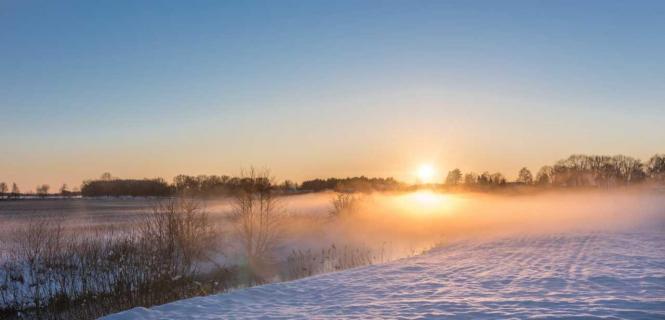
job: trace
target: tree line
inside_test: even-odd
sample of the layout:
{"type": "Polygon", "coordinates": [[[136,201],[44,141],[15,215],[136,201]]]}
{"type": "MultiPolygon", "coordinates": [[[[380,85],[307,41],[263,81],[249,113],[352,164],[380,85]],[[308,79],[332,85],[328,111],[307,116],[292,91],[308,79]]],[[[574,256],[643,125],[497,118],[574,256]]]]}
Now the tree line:
{"type": "Polygon", "coordinates": [[[104,173],[100,179],[85,181],[81,188],[81,196],[171,196],[175,195],[209,197],[214,196],[231,196],[259,186],[273,190],[297,190],[297,184],[287,181],[278,186],[271,180],[263,181],[259,178],[252,178],[242,175],[238,177],[223,175],[201,175],[195,176],[179,175],[174,178],[171,185],[161,178],[147,179],[122,179],[113,177],[108,173],[104,173]]]}
{"type": "Polygon", "coordinates": [[[174,178],[171,185],[161,178],[151,179],[124,179],[114,178],[105,173],[100,179],[85,181],[81,188],[81,196],[166,196],[177,195],[207,197],[220,196],[235,196],[257,186],[262,185],[271,191],[280,193],[315,192],[327,190],[335,190],[353,192],[391,191],[404,189],[406,185],[392,178],[377,178],[359,177],[316,179],[304,181],[300,185],[289,180],[279,183],[269,180],[257,182],[257,178],[250,178],[243,174],[239,176],[217,175],[179,175],[174,178]]]}
{"type": "Polygon", "coordinates": [[[81,188],[81,195],[89,197],[110,196],[118,197],[119,196],[133,196],[137,197],[144,196],[169,196],[173,194],[171,186],[162,179],[159,178],[155,179],[124,179],[102,180],[97,180],[85,181],[81,188]]]}
{"type": "Polygon", "coordinates": [[[21,192],[20,189],[16,183],[11,183],[11,190],[8,184],[4,182],[0,182],[0,200],[5,199],[17,199],[21,197],[28,196],[35,196],[44,198],[44,197],[56,195],[64,197],[68,197],[80,195],[80,192],[75,190],[69,190],[67,184],[63,184],[60,188],[57,193],[49,193],[50,187],[48,184],[43,184],[36,186],[34,192],[21,192]]]}
{"type": "MultiPolygon", "coordinates": [[[[458,169],[449,171],[442,185],[447,187],[490,188],[512,185],[528,185],[540,187],[602,187],[606,188],[639,184],[646,182],[665,184],[665,154],[656,154],[645,162],[632,157],[621,155],[614,156],[577,154],[542,167],[534,174],[526,167],[519,170],[516,180],[510,181],[500,172],[491,173],[487,171],[480,173],[469,172],[465,173],[458,169]]],[[[34,193],[22,193],[16,183],[10,185],[0,181],[0,199],[10,199],[28,195],[43,197],[51,195],[70,196],[80,195],[89,197],[104,196],[171,196],[176,195],[199,196],[233,196],[257,182],[242,176],[214,175],[177,175],[170,184],[161,178],[147,179],[122,179],[114,177],[109,173],[105,173],[98,179],[84,181],[79,191],[69,191],[66,183],[59,189],[59,193],[49,193],[50,187],[46,184],[37,186],[34,193]]],[[[273,191],[284,193],[307,192],[317,192],[327,190],[333,190],[346,192],[407,191],[414,187],[390,177],[386,178],[370,178],[362,176],[359,177],[313,179],[304,181],[300,184],[287,180],[279,184],[266,180],[264,184],[273,191]]]]}
{"type": "Polygon", "coordinates": [[[326,190],[333,190],[355,192],[388,191],[394,191],[403,189],[406,185],[398,181],[391,177],[385,178],[368,178],[364,176],[359,177],[336,178],[320,179],[316,179],[303,181],[299,189],[303,190],[316,192],[326,190]]]}
{"type": "MultiPolygon", "coordinates": [[[[665,180],[665,154],[657,154],[653,156],[645,163],[638,159],[622,155],[611,156],[599,155],[587,155],[577,154],[558,161],[552,165],[546,165],[540,168],[534,176],[530,170],[525,167],[519,170],[517,178],[512,184],[562,187],[603,187],[608,188],[612,187],[633,185],[648,182],[663,184],[665,180]]],[[[478,174],[471,172],[464,174],[458,168],[449,172],[444,183],[449,186],[463,185],[468,186],[501,186],[508,185],[507,181],[501,173],[493,173],[485,172],[478,174]]]]}
{"type": "MultiPolygon", "coordinates": [[[[195,176],[183,175],[179,175],[174,178],[172,186],[173,192],[180,195],[207,196],[234,195],[241,191],[256,185],[270,186],[275,187],[271,181],[262,181],[263,178],[254,179],[246,176],[235,177],[224,175],[201,175],[195,176]]],[[[283,189],[290,189],[294,190],[298,187],[293,183],[287,180],[282,185],[283,189]]]]}

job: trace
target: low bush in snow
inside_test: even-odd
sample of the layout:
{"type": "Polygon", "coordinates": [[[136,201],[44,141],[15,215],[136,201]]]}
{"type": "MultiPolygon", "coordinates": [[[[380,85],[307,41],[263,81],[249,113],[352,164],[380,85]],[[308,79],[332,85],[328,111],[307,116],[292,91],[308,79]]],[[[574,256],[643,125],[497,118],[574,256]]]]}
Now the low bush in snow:
{"type": "Polygon", "coordinates": [[[46,310],[50,316],[61,314],[63,318],[91,318],[138,305],[149,306],[196,295],[218,292],[230,285],[232,271],[222,268],[202,279],[196,271],[197,263],[204,261],[217,236],[209,224],[206,215],[195,202],[184,200],[175,200],[154,208],[153,212],[133,230],[116,235],[108,234],[88,237],[66,234],[59,223],[47,220],[34,222],[23,229],[16,231],[13,241],[6,249],[4,262],[0,266],[0,315],[27,312],[38,317],[46,310]],[[59,312],[67,309],[71,312],[59,312]]]}

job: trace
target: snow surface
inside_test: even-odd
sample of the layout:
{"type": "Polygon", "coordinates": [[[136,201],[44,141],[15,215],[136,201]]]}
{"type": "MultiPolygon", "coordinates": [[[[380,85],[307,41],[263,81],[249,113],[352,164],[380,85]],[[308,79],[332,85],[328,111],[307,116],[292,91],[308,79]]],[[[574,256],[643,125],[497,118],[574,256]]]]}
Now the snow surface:
{"type": "Polygon", "coordinates": [[[148,309],[138,308],[108,316],[104,319],[140,319],[303,318],[358,318],[436,318],[459,319],[558,318],[665,319],[665,233],[659,232],[623,233],[587,233],[510,237],[488,240],[461,241],[440,248],[423,255],[386,264],[360,268],[288,282],[267,285],[240,290],[229,293],[182,300],[148,309]]]}

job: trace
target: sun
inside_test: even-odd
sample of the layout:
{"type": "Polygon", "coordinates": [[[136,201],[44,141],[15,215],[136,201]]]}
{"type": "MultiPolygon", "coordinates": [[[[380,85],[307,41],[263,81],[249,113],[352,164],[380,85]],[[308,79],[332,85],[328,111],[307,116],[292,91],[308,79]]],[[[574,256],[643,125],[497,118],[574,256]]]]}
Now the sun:
{"type": "Polygon", "coordinates": [[[422,164],[418,169],[417,173],[418,181],[421,183],[432,183],[434,179],[435,174],[435,170],[434,167],[428,164],[422,164]]]}

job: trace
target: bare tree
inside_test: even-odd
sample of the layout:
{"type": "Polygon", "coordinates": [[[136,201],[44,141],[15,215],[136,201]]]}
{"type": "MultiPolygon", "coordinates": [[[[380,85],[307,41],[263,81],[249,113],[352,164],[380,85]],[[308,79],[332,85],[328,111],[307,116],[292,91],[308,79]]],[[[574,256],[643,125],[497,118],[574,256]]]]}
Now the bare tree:
{"type": "Polygon", "coordinates": [[[626,156],[621,155],[617,155],[612,158],[612,163],[611,167],[614,171],[614,175],[618,180],[624,184],[633,184],[641,182],[646,178],[646,174],[644,171],[644,166],[642,162],[638,159],[626,156]]]}
{"type": "Polygon", "coordinates": [[[60,195],[63,196],[67,196],[70,194],[70,190],[69,192],[67,184],[63,184],[60,188],[60,195]]]}
{"type": "Polygon", "coordinates": [[[538,172],[536,178],[536,184],[541,185],[548,185],[553,183],[553,168],[550,166],[543,166],[538,172]]]}
{"type": "Polygon", "coordinates": [[[492,185],[504,185],[506,184],[506,180],[504,176],[500,173],[498,172],[491,175],[490,181],[492,185]]]}
{"type": "Polygon", "coordinates": [[[533,177],[530,171],[525,167],[524,167],[519,171],[517,181],[518,183],[527,184],[532,184],[533,182],[533,177]]]}
{"type": "Polygon", "coordinates": [[[100,180],[107,181],[113,180],[113,178],[111,174],[112,173],[107,172],[103,173],[100,177],[100,180]]]}
{"type": "Polygon", "coordinates": [[[297,184],[294,182],[290,180],[285,180],[280,187],[281,188],[283,192],[292,192],[297,191],[297,184]]]}
{"type": "Polygon", "coordinates": [[[484,172],[478,176],[477,180],[477,184],[482,185],[489,185],[491,182],[491,176],[489,172],[486,171],[484,172]]]}
{"type": "Polygon", "coordinates": [[[12,183],[11,196],[12,197],[18,197],[20,195],[20,191],[16,183],[12,183]]]}
{"type": "Polygon", "coordinates": [[[610,156],[602,155],[590,155],[576,154],[557,162],[552,168],[549,180],[551,184],[564,187],[594,186],[598,187],[602,186],[608,188],[612,186],[634,184],[643,181],[646,177],[644,170],[644,166],[640,160],[621,155],[610,156]]]}
{"type": "Polygon", "coordinates": [[[3,198],[7,192],[8,191],[8,187],[6,183],[4,182],[0,182],[0,198],[3,198]]]}
{"type": "Polygon", "coordinates": [[[194,200],[182,198],[178,198],[155,206],[152,211],[140,226],[141,234],[146,243],[151,243],[154,257],[159,257],[153,263],[153,268],[159,271],[160,275],[169,278],[189,276],[195,272],[195,262],[206,258],[206,253],[210,251],[216,237],[215,232],[208,220],[207,214],[201,207],[200,203],[194,200]]]}
{"type": "Polygon", "coordinates": [[[42,197],[42,198],[47,196],[50,188],[50,186],[46,184],[41,185],[36,187],[36,192],[38,196],[42,197]]]}
{"type": "Polygon", "coordinates": [[[445,183],[452,186],[457,185],[461,182],[462,178],[462,173],[459,169],[455,168],[454,170],[448,172],[448,174],[446,178],[445,183]]]}
{"type": "Polygon", "coordinates": [[[650,158],[647,164],[647,173],[649,177],[655,181],[665,182],[665,154],[656,154],[650,158]]]}
{"type": "Polygon", "coordinates": [[[477,178],[478,178],[476,174],[472,172],[471,172],[464,175],[464,184],[468,186],[474,185],[477,184],[477,178]]]}
{"type": "Polygon", "coordinates": [[[234,208],[232,215],[237,224],[237,233],[242,244],[243,252],[247,260],[250,282],[265,282],[265,273],[272,260],[272,254],[281,237],[281,223],[284,215],[284,211],[277,197],[273,192],[273,180],[268,170],[258,172],[252,168],[250,170],[241,174],[242,190],[236,193],[232,200],[234,208]]]}

